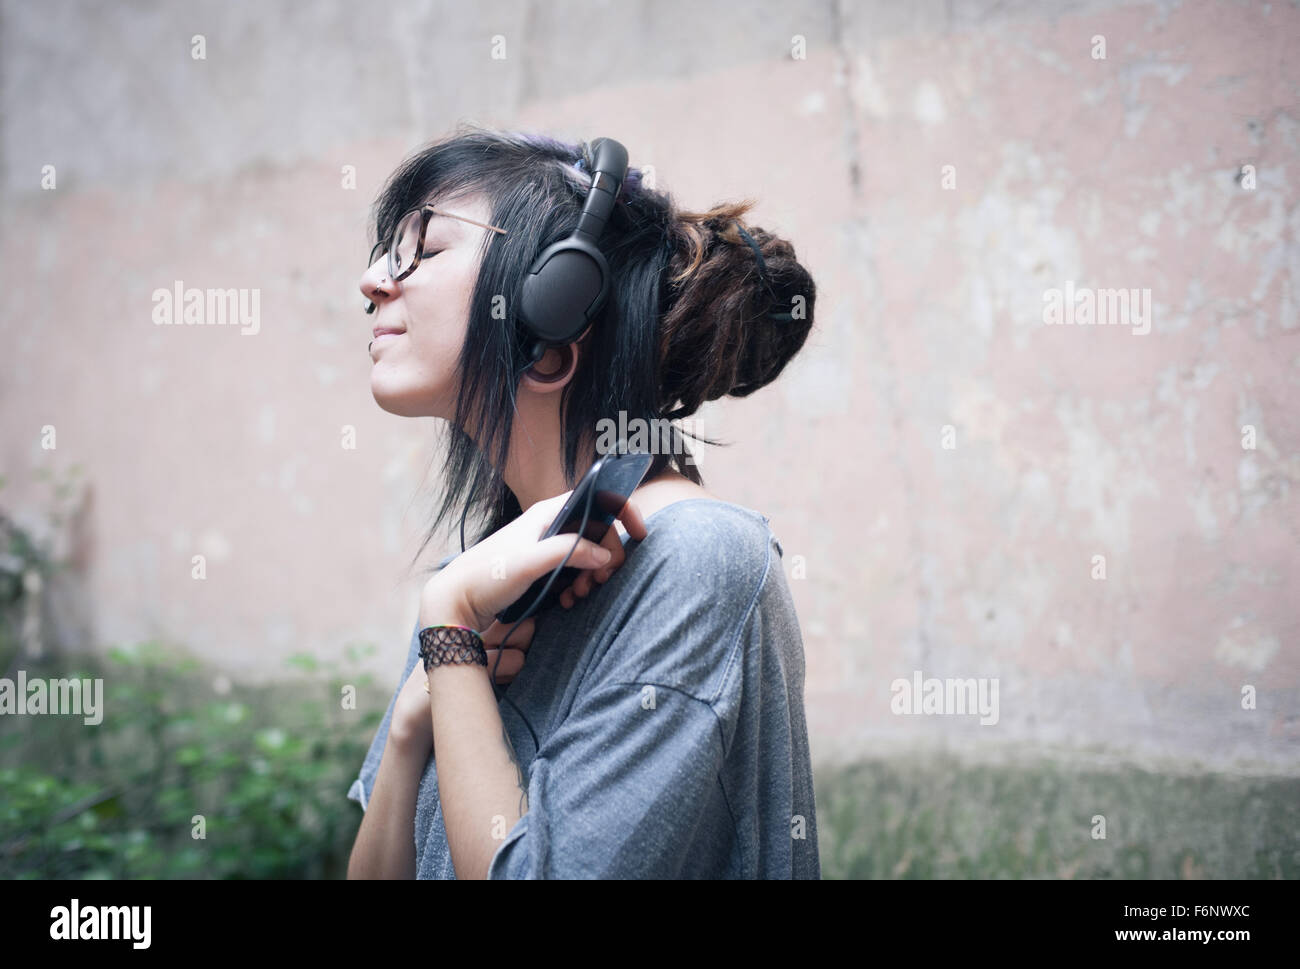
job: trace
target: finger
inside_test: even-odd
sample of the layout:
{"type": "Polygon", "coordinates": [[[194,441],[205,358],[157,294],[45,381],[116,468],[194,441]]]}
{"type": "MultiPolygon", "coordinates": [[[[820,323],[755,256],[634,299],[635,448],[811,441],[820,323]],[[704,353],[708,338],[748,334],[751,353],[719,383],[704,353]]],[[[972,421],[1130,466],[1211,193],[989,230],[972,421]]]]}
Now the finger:
{"type": "Polygon", "coordinates": [[[567,533],[554,536],[538,543],[528,551],[526,566],[535,575],[540,576],[553,569],[568,557],[566,566],[578,569],[590,569],[604,567],[611,559],[611,551],[586,538],[577,538],[577,545],[575,549],[575,535],[567,533]]]}
{"type": "Polygon", "coordinates": [[[638,541],[644,540],[648,534],[642,514],[634,498],[630,497],[617,517],[628,531],[629,536],[638,541]]]}
{"type": "Polygon", "coordinates": [[[571,609],[576,600],[574,596],[571,588],[567,588],[561,593],[559,601],[565,609],[571,609]]]}
{"type": "MultiPolygon", "coordinates": [[[[510,637],[508,645],[526,650],[530,644],[535,628],[535,619],[530,617],[519,624],[510,637]]],[[[502,645],[506,634],[514,625],[514,623],[503,623],[495,620],[481,635],[485,646],[490,647],[498,647],[502,645]]]]}
{"type": "Polygon", "coordinates": [[[508,648],[503,650],[493,649],[486,650],[487,660],[487,669],[491,672],[495,667],[498,680],[505,676],[513,677],[517,675],[523,667],[525,660],[525,655],[515,648],[508,648]],[[497,659],[500,655],[499,665],[497,659]]]}
{"type": "Polygon", "coordinates": [[[572,588],[575,595],[580,598],[584,598],[590,593],[593,583],[593,574],[592,570],[584,570],[578,577],[573,584],[572,588]]]}
{"type": "Polygon", "coordinates": [[[616,569],[622,565],[626,557],[626,551],[617,529],[610,527],[600,544],[609,549],[612,556],[610,562],[606,565],[593,571],[593,576],[596,582],[603,583],[608,580],[616,569]]]}

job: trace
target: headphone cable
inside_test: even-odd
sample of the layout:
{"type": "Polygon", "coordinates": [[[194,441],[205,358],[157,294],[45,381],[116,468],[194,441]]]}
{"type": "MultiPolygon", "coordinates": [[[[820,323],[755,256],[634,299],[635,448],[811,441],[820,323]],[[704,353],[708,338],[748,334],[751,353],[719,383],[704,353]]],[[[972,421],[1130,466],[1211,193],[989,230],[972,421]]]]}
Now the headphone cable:
{"type": "Polygon", "coordinates": [[[589,490],[585,504],[582,521],[574,542],[563,560],[553,569],[548,581],[525,612],[512,626],[503,638],[492,672],[492,679],[495,683],[495,676],[505,644],[521,623],[531,616],[533,612],[545,598],[551,587],[568,561],[579,545],[585,533],[596,489],[592,486],[589,490]]]}

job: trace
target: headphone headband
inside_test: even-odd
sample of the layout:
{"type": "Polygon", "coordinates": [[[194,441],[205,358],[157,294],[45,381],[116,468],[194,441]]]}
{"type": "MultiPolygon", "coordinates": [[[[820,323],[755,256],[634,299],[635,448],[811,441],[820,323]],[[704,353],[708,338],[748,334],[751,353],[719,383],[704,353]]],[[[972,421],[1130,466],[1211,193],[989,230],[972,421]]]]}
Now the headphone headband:
{"type": "Polygon", "coordinates": [[[598,138],[590,144],[592,155],[592,182],[577,225],[571,235],[550,245],[537,256],[523,284],[519,319],[532,341],[527,356],[535,363],[547,348],[571,343],[585,332],[604,305],[610,288],[609,268],[605,257],[596,244],[603,233],[627,173],[628,155],[625,146],[610,138],[598,138]]]}

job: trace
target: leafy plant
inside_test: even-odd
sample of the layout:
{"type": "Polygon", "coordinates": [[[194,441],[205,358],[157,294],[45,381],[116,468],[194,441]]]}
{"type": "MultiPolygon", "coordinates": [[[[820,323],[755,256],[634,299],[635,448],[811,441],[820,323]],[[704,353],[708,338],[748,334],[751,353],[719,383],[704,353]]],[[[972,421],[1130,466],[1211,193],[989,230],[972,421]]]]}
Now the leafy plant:
{"type": "MultiPolygon", "coordinates": [[[[0,723],[0,878],[343,878],[361,813],[346,796],[389,699],[375,690],[369,675],[344,676],[335,664],[293,657],[296,669],[312,668],[291,682],[259,686],[232,683],[191,656],[156,642],[112,650],[106,658],[85,658],[79,671],[28,669],[27,678],[103,678],[102,722],[92,727],[74,715],[5,716],[0,723]],[[356,688],[356,709],[345,709],[340,701],[345,684],[356,688]]],[[[374,649],[355,645],[346,652],[351,665],[374,649]]]]}

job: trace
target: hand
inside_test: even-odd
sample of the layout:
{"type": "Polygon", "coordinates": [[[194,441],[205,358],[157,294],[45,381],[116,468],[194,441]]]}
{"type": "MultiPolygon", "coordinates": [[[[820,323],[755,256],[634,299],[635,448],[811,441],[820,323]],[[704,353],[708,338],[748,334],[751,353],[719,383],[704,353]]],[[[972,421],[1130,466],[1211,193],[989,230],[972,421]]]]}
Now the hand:
{"type": "MultiPolygon", "coordinates": [[[[414,669],[397,697],[390,726],[390,736],[398,743],[427,755],[433,745],[431,698],[428,688],[428,675],[424,669],[423,660],[418,657],[414,669]]],[[[520,623],[503,648],[503,640],[510,627],[497,621],[482,633],[490,671],[497,662],[497,654],[501,653],[496,683],[509,684],[521,670],[534,633],[535,621],[529,618],[520,623]]]]}
{"type": "Polygon", "coordinates": [[[611,551],[611,559],[604,567],[582,570],[570,586],[562,591],[558,601],[566,610],[572,608],[580,598],[584,598],[591,592],[594,583],[604,584],[625,561],[626,551],[616,528],[611,526],[599,544],[611,551]]]}
{"type": "MultiPolygon", "coordinates": [[[[623,546],[613,525],[599,544],[571,533],[540,540],[573,491],[532,504],[519,518],[456,557],[426,584],[421,602],[421,625],[460,624],[480,629],[493,623],[495,615],[523,595],[536,579],[547,575],[570,554],[566,565],[584,570],[574,584],[584,596],[590,592],[592,578],[604,583],[624,561],[623,546]]],[[[643,540],[648,533],[636,502],[630,498],[618,516],[632,539],[643,540]]],[[[573,592],[568,593],[567,607],[573,604],[573,592]]]]}

